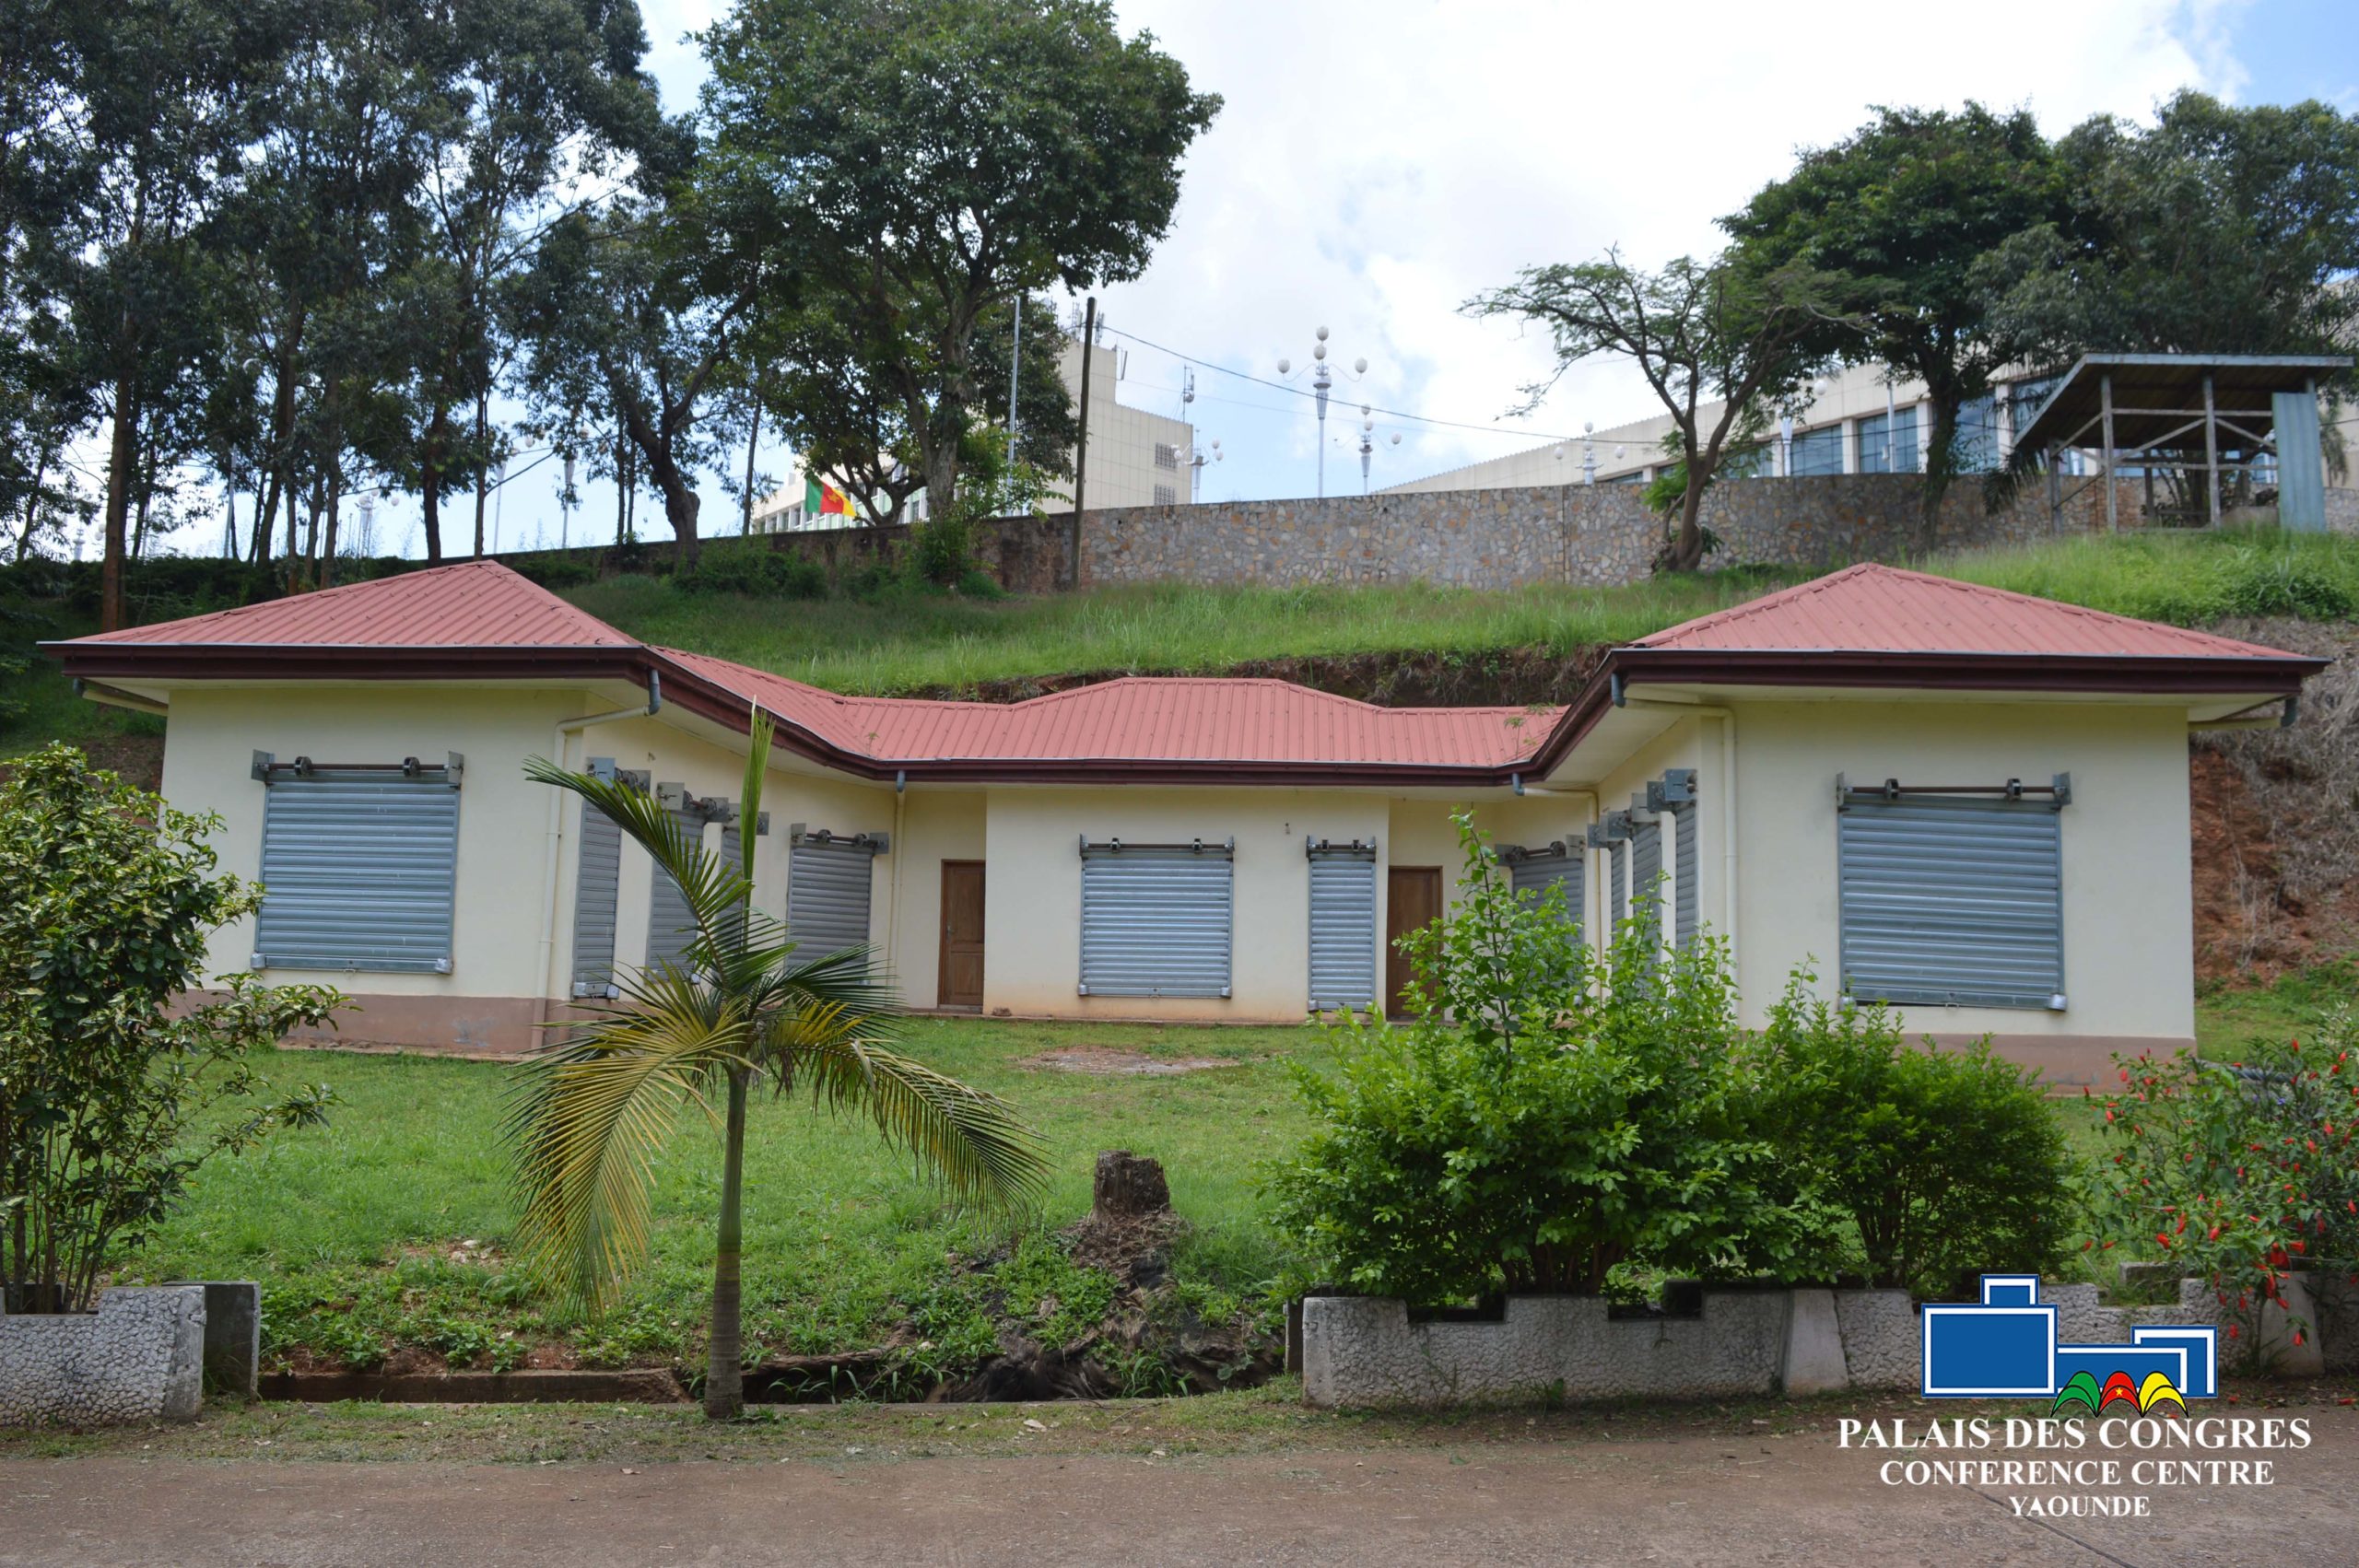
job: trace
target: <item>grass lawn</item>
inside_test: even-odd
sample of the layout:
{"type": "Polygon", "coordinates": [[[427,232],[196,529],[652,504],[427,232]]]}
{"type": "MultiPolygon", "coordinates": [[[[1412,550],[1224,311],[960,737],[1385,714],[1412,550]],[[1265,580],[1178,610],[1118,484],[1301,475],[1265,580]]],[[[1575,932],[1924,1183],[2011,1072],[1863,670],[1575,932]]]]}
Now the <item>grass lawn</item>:
{"type": "MultiPolygon", "coordinates": [[[[327,1082],[342,1099],[327,1129],[289,1132],[250,1154],[206,1166],[188,1204],[125,1272],[148,1277],[252,1278],[264,1281],[267,1348],[275,1357],[299,1347],[367,1366],[394,1346],[417,1346],[465,1365],[516,1365],[533,1345],[560,1346],[587,1365],[691,1360],[701,1339],[719,1176],[717,1140],[692,1113],[658,1163],[652,1258],[626,1298],[593,1322],[552,1321],[501,1257],[511,1215],[499,1132],[510,1070],[489,1062],[288,1051],[267,1065],[274,1082],[327,1082]]],[[[1174,1264],[1184,1287],[1252,1305],[1277,1277],[1285,1258],[1255,1214],[1254,1163],[1287,1145],[1302,1128],[1283,1061],[1324,1059],[1322,1038],[1313,1029],[1203,1029],[921,1020],[909,1044],[922,1060],[1010,1098],[1049,1140],[1056,1179],[1042,1221],[1058,1227],[1086,1213],[1096,1152],[1125,1147],[1165,1162],[1177,1210],[1197,1227],[1174,1264]],[[1023,1066],[1045,1049],[1078,1045],[1235,1063],[1168,1077],[1092,1075],[1023,1066]]],[[[862,1122],[827,1116],[799,1101],[757,1101],[749,1128],[745,1225],[747,1338],[768,1352],[816,1354],[871,1346],[951,1271],[951,1255],[971,1258],[1008,1240],[981,1218],[956,1213],[862,1122]]]]}
{"type": "MultiPolygon", "coordinates": [[[[277,1360],[335,1357],[365,1366],[406,1345],[475,1367],[521,1364],[534,1349],[589,1365],[694,1362],[700,1345],[718,1180],[717,1140],[692,1119],[659,1160],[653,1258],[625,1299],[590,1321],[555,1320],[505,1263],[510,1209],[498,1131],[510,1072],[498,1063],[288,1051],[268,1065],[276,1082],[327,1082],[343,1099],[327,1129],[296,1131],[202,1172],[189,1203],[126,1269],[125,1277],[254,1278],[266,1282],[265,1350],[277,1360]]],[[[1175,1263],[1183,1290],[1257,1308],[1287,1275],[1290,1255],[1259,1217],[1255,1164],[1286,1149],[1305,1129],[1285,1063],[1328,1061],[1323,1037],[1311,1028],[1201,1028],[921,1019],[910,1043],[923,1060],[1010,1097],[1050,1141],[1056,1180],[1042,1222],[1054,1228],[1086,1212],[1095,1152],[1124,1146],[1165,1162],[1178,1211],[1196,1227],[1175,1263]],[[1046,1051],[1079,1046],[1235,1064],[1168,1076],[1097,1076],[1025,1065],[1046,1051]]],[[[746,1216],[747,1334],[766,1352],[827,1354],[874,1345],[968,1260],[1010,1240],[984,1220],[953,1212],[861,1123],[814,1113],[804,1102],[758,1101],[751,1121],[746,1216]]],[[[2199,1032],[2206,1051],[2224,1055],[2256,1036],[2294,1033],[2354,989],[2348,966],[2294,976],[2267,991],[2213,991],[2199,1006],[2199,1032]]],[[[2097,1158],[2103,1143],[2078,1096],[2053,1102],[2074,1150],[2097,1158]]]]}

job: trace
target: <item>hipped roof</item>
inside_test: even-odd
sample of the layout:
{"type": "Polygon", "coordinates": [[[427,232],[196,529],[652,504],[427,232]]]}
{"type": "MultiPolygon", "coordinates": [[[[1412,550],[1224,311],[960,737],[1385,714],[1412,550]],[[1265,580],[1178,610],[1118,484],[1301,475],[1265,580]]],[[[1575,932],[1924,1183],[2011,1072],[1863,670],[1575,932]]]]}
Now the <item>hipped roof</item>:
{"type": "Polygon", "coordinates": [[[712,656],[641,643],[493,561],[439,568],[199,616],[43,646],[75,676],[102,682],[617,678],[661,685],[666,703],[743,731],[757,706],[778,725],[780,743],[825,765],[868,778],[1140,781],[1505,784],[1517,774],[1545,775],[1634,682],[2089,692],[2289,695],[2324,662],[2243,642],[1877,565],[1860,565],[1614,649],[1570,708],[1385,708],[1279,681],[1191,677],[1117,679],[1013,704],[847,696],[712,656]]]}

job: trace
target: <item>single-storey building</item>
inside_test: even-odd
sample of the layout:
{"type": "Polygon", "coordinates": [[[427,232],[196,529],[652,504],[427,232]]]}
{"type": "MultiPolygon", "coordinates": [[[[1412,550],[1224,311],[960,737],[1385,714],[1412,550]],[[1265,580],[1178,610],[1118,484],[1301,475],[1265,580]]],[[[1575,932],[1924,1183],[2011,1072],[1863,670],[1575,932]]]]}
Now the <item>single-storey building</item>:
{"type": "Polygon", "coordinates": [[[1559,883],[1592,936],[1660,885],[1666,942],[1710,929],[1729,938],[1749,1022],[1807,965],[1825,991],[1893,1003],[1911,1029],[1953,1041],[1986,1034],[2060,1082],[2089,1082],[2115,1048],[2178,1048],[2193,1039],[2188,738],[2191,729],[2280,723],[2318,660],[1876,565],[1860,565],[1613,649],[1565,708],[1383,708],[1273,680],[1120,679],[1010,705],[843,696],[710,656],[645,645],[494,563],[467,563],[48,647],[88,696],[167,716],[164,794],[182,810],[219,813],[221,865],[265,886],[261,916],[218,934],[214,965],[338,985],[356,998],[346,1037],[422,1047],[514,1051],[629,969],[679,951],[680,905],[645,856],[569,794],[524,780],[534,755],[631,779],[727,850],[757,835],[756,897],[807,943],[872,946],[913,1008],[1079,1019],[1270,1022],[1383,1003],[1403,981],[1391,940],[1447,908],[1458,864],[1450,813],[1470,806],[1518,885],[1559,883]],[[753,708],[777,726],[762,821],[736,810],[753,708]]]}

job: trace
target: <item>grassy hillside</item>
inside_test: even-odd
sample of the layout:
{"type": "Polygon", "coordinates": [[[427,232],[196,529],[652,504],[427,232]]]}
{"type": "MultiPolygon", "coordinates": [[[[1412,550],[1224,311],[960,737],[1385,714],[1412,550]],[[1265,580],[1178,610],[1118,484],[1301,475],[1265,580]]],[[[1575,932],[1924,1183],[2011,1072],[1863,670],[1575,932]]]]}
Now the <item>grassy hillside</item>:
{"type": "MultiPolygon", "coordinates": [[[[1421,586],[1263,588],[1141,586],[1039,598],[963,599],[897,586],[874,596],[800,600],[695,591],[656,576],[618,577],[567,591],[581,606],[648,640],[726,657],[841,691],[867,694],[964,692],[999,683],[1072,674],[1220,672],[1260,661],[1414,654],[1471,662],[1515,649],[1544,659],[1638,637],[1811,576],[1785,568],[1743,568],[1614,589],[1532,588],[1500,592],[1421,586]]],[[[2359,538],[2224,532],[2119,536],[1956,555],[1919,563],[1930,571],[2142,617],[2198,626],[2226,616],[2288,616],[2339,622],[2359,615],[2359,538]]],[[[58,737],[90,745],[100,755],[159,732],[154,720],[80,701],[32,644],[92,630],[93,614],[78,597],[36,597],[24,569],[0,573],[0,757],[58,737]]],[[[236,587],[224,579],[134,598],[154,619],[216,607],[236,587]]],[[[204,563],[174,562],[146,569],[180,578],[202,579],[204,563]]]]}
{"type": "MultiPolygon", "coordinates": [[[[585,609],[649,640],[728,658],[838,690],[865,694],[955,691],[992,682],[1073,673],[1203,673],[1273,658],[1414,652],[1469,656],[1518,648],[1562,652],[1633,638],[1812,576],[1794,570],[1743,568],[1695,579],[1658,580],[1615,589],[1537,588],[1496,591],[1411,586],[1284,589],[1147,585],[1038,599],[971,600],[900,591],[877,602],[766,600],[689,592],[661,578],[616,578],[567,594],[585,609]]],[[[1924,570],[2114,612],[2191,626],[2230,615],[2290,615],[2339,620],[2359,613],[2359,538],[2224,532],[2121,536],[1958,555],[1919,563],[1924,570]]]]}

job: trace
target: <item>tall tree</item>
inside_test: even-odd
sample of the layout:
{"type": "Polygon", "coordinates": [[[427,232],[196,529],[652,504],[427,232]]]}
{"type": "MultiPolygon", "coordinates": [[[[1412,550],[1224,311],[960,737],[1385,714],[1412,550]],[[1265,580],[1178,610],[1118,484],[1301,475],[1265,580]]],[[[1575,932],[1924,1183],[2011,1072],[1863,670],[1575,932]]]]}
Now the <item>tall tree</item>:
{"type": "Polygon", "coordinates": [[[1794,173],[1762,189],[1742,210],[1720,220],[1753,269],[1802,264],[1823,272],[1830,313],[1814,341],[1827,354],[1853,363],[1881,362],[1925,384],[1932,421],[1926,438],[1923,514],[1930,522],[1956,468],[1957,415],[1965,404],[1989,392],[1991,374],[2021,353],[2024,344],[1991,322],[1977,271],[1985,255],[2027,228],[2056,219],[2062,211],[2065,186],[2056,158],[2027,109],[2001,114],[1970,101],[1962,111],[1879,108],[1873,120],[1841,143],[1802,154],[1794,173]]]}
{"type": "Polygon", "coordinates": [[[1982,269],[1999,327],[2054,361],[2094,350],[2258,353],[2349,352],[2359,325],[2359,293],[2348,282],[2359,269],[2359,118],[2318,102],[2239,109],[2189,90],[2169,99],[2150,129],[2100,115],[2074,129],[2057,145],[2069,194],[2069,211],[2010,240],[1982,269]]]}
{"type": "Polygon", "coordinates": [[[545,425],[575,429],[604,423],[629,443],[638,477],[659,494],[675,536],[675,565],[692,568],[699,551],[698,476],[726,463],[745,416],[743,401],[713,395],[732,383],[740,334],[761,285],[760,268],[705,244],[704,228],[690,211],[651,199],[626,196],[598,214],[574,213],[550,226],[516,292],[518,319],[529,341],[524,380],[545,425]]]}
{"type": "Polygon", "coordinates": [[[430,155],[417,196],[424,239],[404,285],[410,295],[417,386],[404,482],[421,497],[427,558],[438,562],[444,554],[442,504],[462,484],[474,486],[480,506],[492,442],[488,407],[505,353],[499,297],[506,283],[529,263],[540,232],[556,218],[600,198],[607,181],[633,158],[664,156],[658,145],[677,134],[663,123],[652,81],[640,70],[647,40],[636,0],[477,0],[434,10],[428,40],[440,82],[430,155]]]}
{"type": "Polygon", "coordinates": [[[1703,560],[1700,505],[1720,465],[1769,404],[1785,401],[1824,357],[1818,339],[1830,318],[1826,298],[1830,280],[1798,263],[1761,272],[1724,257],[1700,262],[1683,256],[1653,275],[1634,267],[1611,250],[1601,261],[1526,268],[1514,284],[1474,297],[1463,309],[1478,317],[1516,317],[1545,326],[1552,337],[1556,364],[1549,377],[1525,389],[1528,413],[1575,364],[1600,355],[1625,357],[1635,364],[1672,420],[1685,480],[1676,528],[1661,562],[1668,570],[1693,571],[1703,560]]]}
{"type": "Polygon", "coordinates": [[[931,510],[947,513],[957,484],[959,448],[983,393],[975,340],[986,315],[1015,297],[1060,286],[1075,290],[1138,276],[1169,224],[1179,193],[1180,158],[1220,108],[1218,97],[1191,91],[1185,69],[1144,32],[1125,41],[1104,0],[749,0],[704,39],[714,76],[705,99],[715,145],[707,180],[736,188],[723,210],[788,247],[813,296],[857,302],[870,398],[892,400],[924,474],[931,510]]]}
{"type": "Polygon", "coordinates": [[[241,99],[275,43],[269,29],[220,0],[121,0],[117,4],[76,9],[59,57],[70,86],[71,197],[60,218],[62,252],[73,260],[61,291],[67,333],[61,345],[76,379],[96,389],[109,430],[100,595],[101,627],[120,628],[126,616],[123,572],[129,529],[148,453],[147,424],[159,409],[194,399],[205,363],[221,344],[210,300],[216,270],[202,236],[238,179],[241,99]]]}

